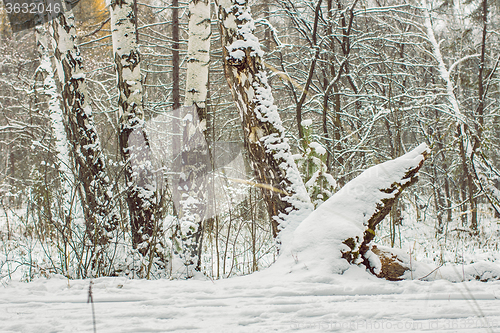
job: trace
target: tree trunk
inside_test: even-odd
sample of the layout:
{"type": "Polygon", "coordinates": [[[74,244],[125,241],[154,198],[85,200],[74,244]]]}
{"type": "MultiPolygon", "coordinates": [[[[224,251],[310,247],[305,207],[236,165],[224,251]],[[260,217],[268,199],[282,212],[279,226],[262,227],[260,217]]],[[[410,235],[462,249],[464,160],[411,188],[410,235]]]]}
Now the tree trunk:
{"type": "MultiPolygon", "coordinates": [[[[188,24],[189,33],[187,57],[187,66],[186,91],[184,105],[187,106],[196,105],[198,109],[205,109],[208,89],[208,79],[210,56],[211,17],[210,4],[210,0],[191,0],[189,7],[189,26],[188,24]]],[[[200,121],[204,121],[206,117],[200,117],[200,121]]],[[[202,115],[205,112],[201,111],[202,115]]]]}
{"type": "Polygon", "coordinates": [[[302,108],[307,96],[312,81],[316,66],[316,64],[320,54],[320,48],[317,44],[317,33],[318,23],[319,17],[321,13],[321,6],[322,0],[319,0],[316,6],[315,11],[315,15],[312,34],[311,49],[315,51],[309,67],[308,75],[300,97],[296,105],[296,119],[298,130],[298,135],[300,143],[306,151],[307,146],[304,140],[304,131],[302,123],[302,108]]]}
{"type": "MultiPolygon", "coordinates": [[[[327,117],[329,96],[325,93],[323,97],[323,130],[326,141],[325,143],[327,148],[327,159],[326,164],[328,173],[332,173],[333,169],[333,176],[336,177],[336,167],[331,164],[336,164],[341,167],[343,163],[343,159],[339,154],[342,148],[341,141],[342,124],[340,119],[341,105],[339,90],[337,82],[333,82],[333,101],[334,105],[332,118],[333,126],[332,145],[328,136],[327,117]],[[337,153],[339,157],[335,157],[337,153]]],[[[329,38],[330,53],[335,54],[335,43],[333,27],[333,0],[327,0],[327,6],[328,14],[327,31],[329,38]]],[[[334,57],[329,55],[328,59],[330,74],[334,78],[337,76],[334,63],[334,57]]],[[[325,90],[328,85],[325,78],[325,90]]]]}
{"type": "MultiPolygon", "coordinates": [[[[180,71],[179,46],[179,16],[178,12],[179,2],[178,0],[172,0],[172,72],[172,90],[173,106],[172,133],[175,133],[172,138],[172,150],[175,152],[180,152],[181,146],[181,121],[180,123],[181,115],[180,92],[179,85],[180,77],[179,73],[180,71]]],[[[178,215],[177,211],[174,212],[178,215]]]]}
{"type": "Polygon", "coordinates": [[[180,99],[180,74],[179,76],[180,69],[179,46],[180,48],[179,31],[179,0],[173,0],[172,3],[172,67],[173,65],[172,74],[172,86],[173,108],[174,110],[178,110],[181,106],[180,99]]]}
{"type": "Polygon", "coordinates": [[[51,30],[55,43],[55,54],[57,70],[62,87],[62,95],[64,111],[64,121],[68,139],[72,146],[72,153],[78,180],[78,190],[81,197],[86,224],[87,234],[92,244],[93,258],[93,269],[99,273],[103,273],[98,269],[110,269],[112,260],[103,258],[105,248],[118,224],[118,219],[113,207],[112,194],[106,170],[106,165],[95,126],[86,86],[86,81],[79,49],[76,43],[76,30],[74,24],[74,17],[71,11],[67,11],[52,21],[51,30]]]}
{"type": "Polygon", "coordinates": [[[192,268],[200,272],[203,232],[203,221],[210,217],[206,207],[210,205],[211,196],[207,194],[208,186],[206,178],[212,166],[209,148],[207,144],[207,108],[206,104],[208,87],[210,52],[211,19],[210,4],[209,0],[192,0],[189,5],[189,34],[187,60],[187,71],[185,97],[184,105],[185,109],[182,115],[182,129],[177,133],[182,133],[182,144],[176,159],[176,172],[179,172],[179,176],[174,184],[174,194],[179,205],[179,229],[182,248],[182,258],[187,269],[187,276],[192,276],[192,268]]]}
{"type": "MultiPolygon", "coordinates": [[[[474,169],[474,156],[480,148],[484,123],[484,101],[485,95],[484,91],[483,78],[485,67],[486,36],[487,32],[487,0],[482,0],[482,11],[481,15],[483,27],[482,31],[481,50],[480,62],[478,74],[478,97],[479,103],[474,118],[478,120],[475,121],[475,133],[473,145],[472,160],[472,169],[474,169]]],[[[479,233],[478,226],[477,198],[474,197],[473,188],[475,189],[472,179],[472,174],[468,174],[469,184],[469,188],[470,192],[469,197],[472,213],[471,229],[473,233],[477,235],[479,233]]]]}
{"type": "Polygon", "coordinates": [[[38,49],[41,57],[40,66],[37,71],[43,78],[43,93],[45,94],[49,108],[49,113],[51,121],[51,125],[55,140],[56,155],[58,163],[58,167],[61,178],[63,200],[61,209],[63,213],[62,220],[68,223],[72,219],[70,215],[72,208],[73,187],[74,179],[73,175],[70,169],[71,164],[70,155],[70,146],[65,131],[63,119],[64,118],[61,101],[61,96],[58,92],[50,57],[47,31],[43,25],[35,27],[35,31],[38,49]]]}
{"type": "Polygon", "coordinates": [[[71,169],[72,162],[70,158],[70,146],[65,132],[63,108],[61,96],[58,91],[56,82],[54,76],[54,72],[50,57],[48,33],[43,25],[35,27],[35,32],[37,44],[41,59],[39,69],[38,67],[36,76],[41,75],[43,79],[43,89],[42,91],[48,104],[49,114],[51,121],[51,126],[55,141],[56,158],[61,187],[59,195],[60,199],[52,203],[53,210],[58,212],[58,218],[54,222],[56,227],[62,238],[63,243],[62,247],[63,257],[65,260],[63,273],[70,278],[69,265],[69,255],[70,249],[69,242],[72,237],[72,226],[74,218],[82,215],[80,203],[75,203],[76,188],[72,185],[75,184],[75,178],[71,169]]]}
{"type": "Polygon", "coordinates": [[[265,185],[261,187],[263,196],[267,205],[269,215],[272,219],[272,228],[273,236],[277,237],[279,232],[290,224],[290,229],[294,229],[298,223],[311,212],[312,206],[298,170],[291,153],[290,147],[284,134],[284,129],[272,95],[262,63],[263,52],[257,39],[253,33],[254,25],[247,2],[238,0],[222,0],[216,2],[219,8],[219,21],[223,51],[225,75],[237,106],[240,112],[244,134],[244,143],[247,151],[258,183],[265,185]]]}
{"type": "Polygon", "coordinates": [[[109,6],[111,17],[111,24],[114,59],[116,70],[119,95],[118,104],[120,128],[119,139],[121,153],[125,163],[125,174],[127,185],[127,200],[129,211],[132,235],[132,244],[143,256],[147,255],[154,241],[156,212],[157,208],[157,190],[156,181],[151,162],[149,141],[144,128],[144,121],[142,83],[140,68],[140,56],[137,45],[136,30],[136,20],[133,0],[113,0],[109,6]]]}

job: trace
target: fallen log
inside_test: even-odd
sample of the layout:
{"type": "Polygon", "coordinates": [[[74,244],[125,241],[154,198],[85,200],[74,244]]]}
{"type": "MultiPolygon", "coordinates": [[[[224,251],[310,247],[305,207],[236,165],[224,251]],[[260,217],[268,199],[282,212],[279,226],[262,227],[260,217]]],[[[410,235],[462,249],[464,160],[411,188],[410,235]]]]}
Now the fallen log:
{"type": "MultiPolygon", "coordinates": [[[[364,223],[365,228],[362,239],[348,238],[344,242],[351,250],[343,253],[342,255],[349,263],[358,262],[360,258],[366,267],[372,270],[372,268],[366,254],[370,251],[370,242],[374,239],[376,226],[384,219],[391,210],[394,203],[403,190],[415,183],[418,179],[418,172],[427,157],[429,152],[428,148],[421,145],[408,154],[410,154],[421,148],[418,152],[421,158],[418,164],[408,167],[407,171],[401,179],[390,184],[389,186],[379,189],[380,192],[387,193],[387,197],[381,199],[376,205],[376,209],[366,223],[364,223]]],[[[407,156],[407,154],[399,158],[388,162],[395,162],[407,156]]],[[[387,261],[388,257],[381,256],[387,261]]],[[[385,164],[381,164],[379,167],[385,164]]]]}
{"type": "MultiPolygon", "coordinates": [[[[368,169],[351,181],[302,221],[293,233],[291,238],[283,243],[283,250],[279,265],[285,264],[290,272],[297,270],[314,270],[315,274],[324,274],[337,273],[341,274],[353,264],[362,264],[375,273],[374,263],[382,260],[368,260],[375,255],[371,249],[371,242],[375,236],[375,228],[390,211],[397,197],[401,194],[403,190],[416,182],[418,177],[418,172],[430,151],[426,144],[421,144],[413,150],[400,157],[375,166],[368,169]]],[[[394,279],[398,278],[399,268],[394,270],[394,279]]]]}

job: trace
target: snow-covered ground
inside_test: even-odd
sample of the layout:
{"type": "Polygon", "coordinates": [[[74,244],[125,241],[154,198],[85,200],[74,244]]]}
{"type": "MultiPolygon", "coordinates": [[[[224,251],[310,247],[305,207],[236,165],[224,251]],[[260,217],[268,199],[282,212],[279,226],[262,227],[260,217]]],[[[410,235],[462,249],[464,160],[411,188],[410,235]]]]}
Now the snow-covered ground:
{"type": "MultiPolygon", "coordinates": [[[[413,151],[397,159],[369,169],[320,206],[294,230],[289,228],[283,231],[281,254],[275,263],[268,268],[250,275],[213,281],[202,275],[189,280],[136,280],[123,277],[93,279],[92,305],[88,303],[90,280],[69,280],[59,275],[48,274],[48,278],[36,278],[30,283],[19,282],[25,274],[20,272],[26,265],[15,265],[16,257],[5,249],[5,265],[9,278],[5,274],[0,281],[0,333],[21,332],[93,332],[93,305],[95,309],[96,332],[324,332],[500,332],[500,270],[495,256],[469,261],[437,268],[432,260],[426,263],[413,262],[403,249],[398,257],[407,257],[410,269],[405,272],[406,281],[390,282],[373,276],[360,266],[350,265],[339,254],[347,249],[342,241],[351,236],[362,237],[366,221],[376,210],[376,203],[389,194],[378,190],[387,188],[420,162],[426,146],[419,146],[413,151]],[[477,278],[488,282],[473,281],[477,278]]],[[[494,253],[494,247],[488,247],[490,253],[494,253]]]]}
{"type": "MultiPolygon", "coordinates": [[[[333,275],[328,278],[306,278],[302,275],[292,274],[280,274],[272,269],[247,276],[215,281],[197,280],[180,281],[176,280],[131,280],[124,278],[100,278],[93,281],[93,294],[97,332],[383,332],[500,332],[500,281],[484,283],[480,282],[453,283],[441,280],[431,282],[415,281],[390,282],[376,278],[357,267],[352,267],[342,275],[333,275]]],[[[0,332],[93,332],[91,304],[87,304],[89,280],[68,280],[64,278],[54,277],[50,279],[39,279],[29,283],[10,281],[0,288],[0,332]]]]}

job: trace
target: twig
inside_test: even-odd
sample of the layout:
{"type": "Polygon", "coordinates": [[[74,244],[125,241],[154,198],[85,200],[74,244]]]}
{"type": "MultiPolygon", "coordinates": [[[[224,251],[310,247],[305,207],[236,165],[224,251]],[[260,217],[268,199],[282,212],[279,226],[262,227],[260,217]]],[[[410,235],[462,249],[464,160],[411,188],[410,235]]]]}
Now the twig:
{"type": "Polygon", "coordinates": [[[96,333],[96,326],[95,313],[93,297],[92,289],[93,281],[91,280],[89,284],[88,298],[87,303],[91,303],[92,310],[93,326],[94,333],[96,333]]]}
{"type": "Polygon", "coordinates": [[[89,37],[93,35],[99,31],[104,27],[104,25],[110,21],[110,18],[107,18],[106,20],[101,23],[101,24],[97,29],[90,33],[82,37],[89,37]]]}
{"type": "Polygon", "coordinates": [[[245,184],[270,190],[275,192],[283,194],[287,196],[290,196],[290,194],[286,191],[272,186],[272,185],[257,183],[250,181],[242,179],[231,178],[227,177],[228,180],[234,182],[245,184]]]}
{"type": "Polygon", "coordinates": [[[418,279],[418,280],[422,280],[429,276],[434,272],[443,266],[445,264],[441,264],[441,265],[434,269],[426,275],[418,279]]]}

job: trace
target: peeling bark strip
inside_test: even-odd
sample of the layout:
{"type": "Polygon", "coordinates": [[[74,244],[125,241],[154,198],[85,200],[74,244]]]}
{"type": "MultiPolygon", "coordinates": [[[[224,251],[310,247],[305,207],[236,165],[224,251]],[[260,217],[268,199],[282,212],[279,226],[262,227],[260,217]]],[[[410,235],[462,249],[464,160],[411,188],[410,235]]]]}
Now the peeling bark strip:
{"type": "Polygon", "coordinates": [[[157,206],[157,189],[150,157],[150,147],[148,138],[144,128],[144,116],[142,106],[142,80],[140,70],[140,56],[137,45],[136,30],[136,20],[133,0],[115,0],[110,3],[111,24],[114,59],[116,68],[119,97],[118,101],[120,126],[119,141],[122,155],[126,163],[125,172],[128,190],[127,196],[132,234],[132,245],[144,256],[148,253],[155,229],[155,214],[157,206]]]}
{"type": "Polygon", "coordinates": [[[268,208],[268,212],[272,220],[272,228],[274,237],[291,223],[291,230],[312,211],[312,205],[291,153],[290,147],[284,134],[284,129],[272,95],[262,63],[263,52],[257,38],[253,33],[255,28],[248,4],[245,0],[218,0],[217,2],[223,52],[225,74],[234,99],[240,112],[244,134],[244,143],[250,158],[252,167],[259,183],[268,185],[281,191],[272,191],[262,188],[262,192],[268,208]],[[288,197],[284,193],[290,193],[288,197]]]}
{"type": "MultiPolygon", "coordinates": [[[[108,243],[117,225],[117,217],[113,209],[111,189],[106,171],[105,159],[102,153],[89,102],[86,87],[86,81],[79,49],[76,44],[76,30],[74,24],[74,17],[71,11],[67,11],[59,16],[51,23],[51,30],[55,43],[55,53],[57,70],[62,87],[62,94],[64,110],[64,121],[67,135],[70,142],[79,184],[78,190],[81,197],[85,217],[87,233],[91,241],[97,256],[94,260],[104,260],[100,255],[104,250],[103,246],[108,243]]],[[[110,263],[106,262],[108,268],[110,263]]]]}

